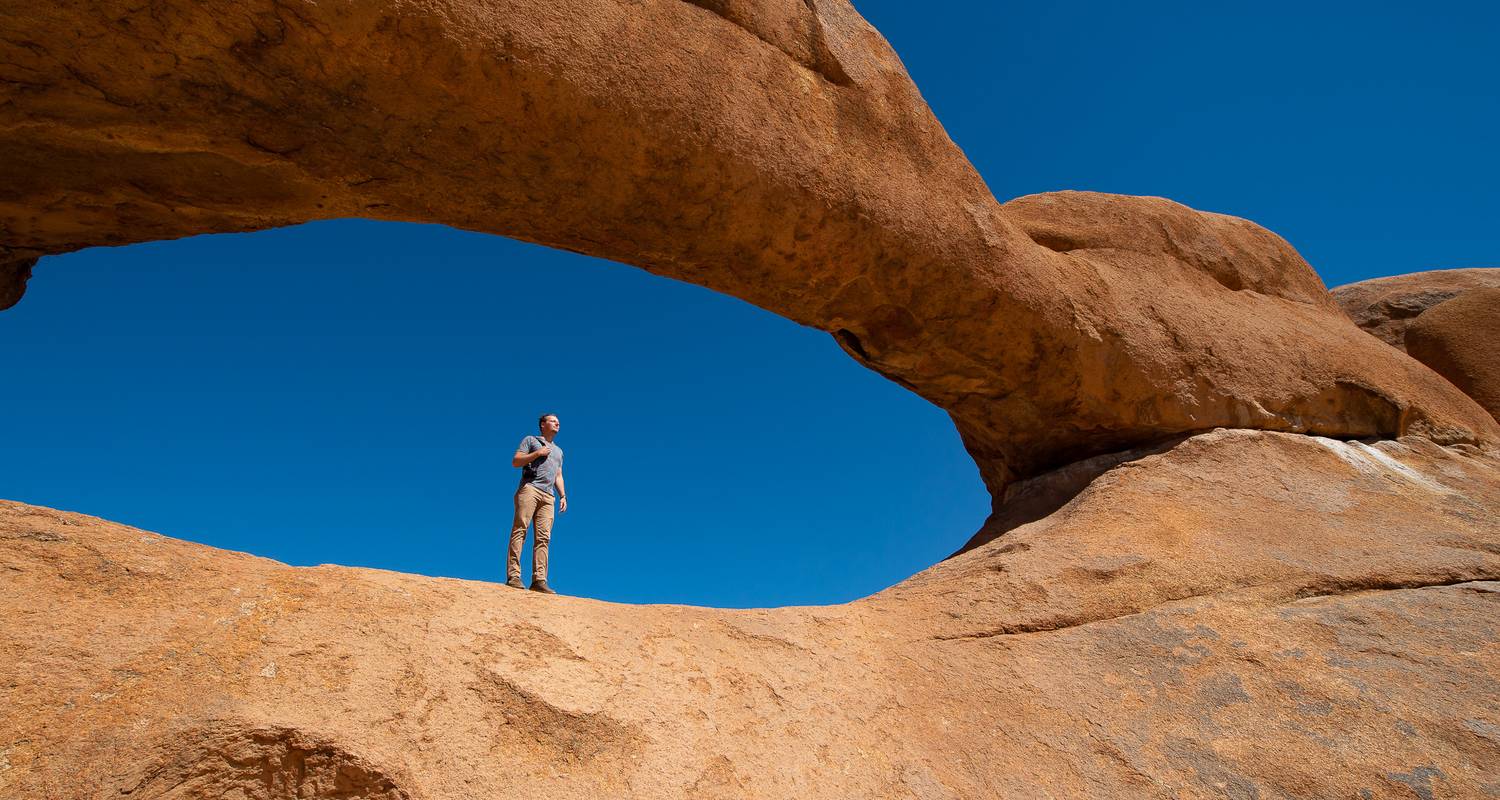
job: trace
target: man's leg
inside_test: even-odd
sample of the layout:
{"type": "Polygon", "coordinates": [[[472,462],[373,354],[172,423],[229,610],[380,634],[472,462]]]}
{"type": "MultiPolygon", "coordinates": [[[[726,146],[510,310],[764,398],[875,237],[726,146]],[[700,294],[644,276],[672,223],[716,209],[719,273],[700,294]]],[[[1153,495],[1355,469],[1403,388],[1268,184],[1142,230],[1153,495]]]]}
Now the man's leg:
{"type": "Polygon", "coordinates": [[[521,579],[520,557],[527,529],[535,513],[537,504],[537,492],[526,485],[519,488],[514,497],[514,515],[509,544],[507,563],[507,583],[518,584],[521,579]]]}
{"type": "Polygon", "coordinates": [[[548,551],[554,514],[554,499],[550,493],[544,493],[539,490],[533,490],[536,496],[536,511],[534,520],[533,565],[532,577],[533,583],[539,581],[545,584],[548,570],[548,551]]]}

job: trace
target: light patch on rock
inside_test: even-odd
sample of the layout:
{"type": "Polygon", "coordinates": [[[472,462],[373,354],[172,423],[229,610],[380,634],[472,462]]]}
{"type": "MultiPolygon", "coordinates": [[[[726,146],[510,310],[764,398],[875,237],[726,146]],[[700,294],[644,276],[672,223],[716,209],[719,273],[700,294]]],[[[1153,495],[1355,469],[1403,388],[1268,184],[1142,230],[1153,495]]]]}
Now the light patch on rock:
{"type": "Polygon", "coordinates": [[[1451,494],[1455,491],[1441,483],[1429,478],[1387,452],[1382,445],[1400,447],[1393,443],[1382,442],[1374,446],[1355,441],[1347,442],[1313,435],[1313,440],[1332,452],[1363,475],[1374,477],[1395,477],[1432,492],[1440,494],[1451,494]]]}

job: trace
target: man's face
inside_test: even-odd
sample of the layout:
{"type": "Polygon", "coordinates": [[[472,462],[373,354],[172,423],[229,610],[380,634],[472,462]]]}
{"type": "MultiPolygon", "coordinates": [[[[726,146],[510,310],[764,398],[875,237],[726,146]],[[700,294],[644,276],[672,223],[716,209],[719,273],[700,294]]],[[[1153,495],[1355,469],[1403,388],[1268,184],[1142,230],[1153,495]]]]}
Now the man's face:
{"type": "Polygon", "coordinates": [[[555,415],[549,415],[542,420],[541,429],[544,434],[547,433],[556,434],[560,429],[560,423],[558,419],[555,415]]]}

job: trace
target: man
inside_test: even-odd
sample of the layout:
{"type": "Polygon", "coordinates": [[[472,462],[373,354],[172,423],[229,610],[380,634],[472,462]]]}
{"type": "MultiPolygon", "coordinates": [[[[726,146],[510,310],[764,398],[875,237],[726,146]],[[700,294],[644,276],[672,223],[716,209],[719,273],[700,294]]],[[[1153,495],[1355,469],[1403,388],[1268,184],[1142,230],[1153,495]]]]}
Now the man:
{"type": "Polygon", "coordinates": [[[547,585],[548,549],[553,521],[554,489],[558,511],[565,512],[568,506],[562,470],[563,451],[554,441],[561,425],[555,414],[544,414],[538,419],[540,434],[523,438],[512,458],[512,466],[522,468],[520,484],[514,498],[514,515],[507,562],[507,585],[516,588],[524,588],[521,578],[520,557],[528,526],[534,524],[531,590],[549,594],[557,593],[547,585]]]}

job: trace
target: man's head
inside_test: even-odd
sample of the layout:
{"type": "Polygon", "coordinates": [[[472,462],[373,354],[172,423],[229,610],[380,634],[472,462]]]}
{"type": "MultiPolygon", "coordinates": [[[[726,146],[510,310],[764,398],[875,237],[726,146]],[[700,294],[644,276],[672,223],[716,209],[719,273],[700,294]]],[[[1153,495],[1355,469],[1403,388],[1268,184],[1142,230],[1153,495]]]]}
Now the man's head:
{"type": "Polygon", "coordinates": [[[544,434],[550,433],[555,435],[560,429],[560,422],[555,414],[548,413],[540,416],[538,422],[540,431],[544,434]]]}

